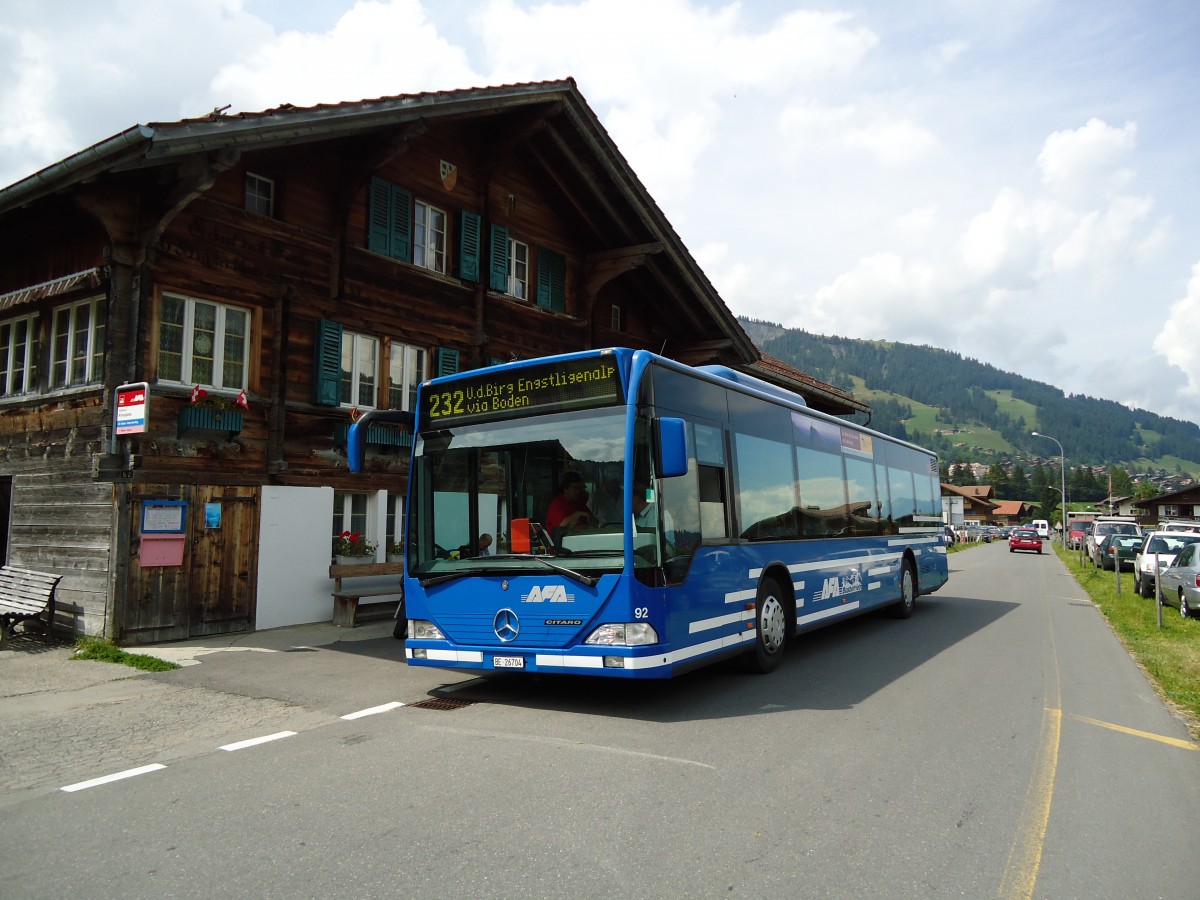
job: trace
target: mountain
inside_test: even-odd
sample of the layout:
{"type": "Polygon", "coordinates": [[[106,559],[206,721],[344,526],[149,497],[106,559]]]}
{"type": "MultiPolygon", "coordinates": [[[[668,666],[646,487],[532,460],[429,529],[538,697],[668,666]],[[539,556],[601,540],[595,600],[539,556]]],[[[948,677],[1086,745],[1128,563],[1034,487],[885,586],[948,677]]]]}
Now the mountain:
{"type": "Polygon", "coordinates": [[[739,317],[739,321],[761,350],[825,382],[848,391],[872,405],[871,427],[937,450],[944,462],[1022,465],[1059,458],[1059,450],[1052,440],[1030,435],[1035,429],[1060,441],[1070,470],[1123,468],[1131,474],[1144,473],[1159,482],[1172,473],[1189,477],[1200,471],[1200,425],[1084,395],[1067,395],[1059,389],[943,349],[892,342],[870,341],[812,334],[800,329],[787,329],[769,322],[739,317]]]}

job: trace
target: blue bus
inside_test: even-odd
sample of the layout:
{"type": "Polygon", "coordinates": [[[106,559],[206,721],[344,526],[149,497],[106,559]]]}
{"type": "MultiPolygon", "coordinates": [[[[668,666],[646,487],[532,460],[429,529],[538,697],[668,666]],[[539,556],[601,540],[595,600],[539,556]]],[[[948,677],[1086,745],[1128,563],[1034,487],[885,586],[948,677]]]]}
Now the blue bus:
{"type": "MultiPolygon", "coordinates": [[[[408,622],[405,656],[410,665],[472,670],[581,674],[630,678],[666,678],[741,653],[761,673],[775,670],[792,635],[883,607],[909,618],[919,595],[939,590],[949,579],[935,454],[807,407],[802,397],[724,366],[687,366],[647,351],[611,348],[509,363],[428,380],[419,387],[406,514],[405,592],[408,622]],[[563,503],[579,514],[563,516],[563,503]]],[[[367,413],[350,432],[351,469],[360,469],[364,427],[389,413],[367,413]]]]}

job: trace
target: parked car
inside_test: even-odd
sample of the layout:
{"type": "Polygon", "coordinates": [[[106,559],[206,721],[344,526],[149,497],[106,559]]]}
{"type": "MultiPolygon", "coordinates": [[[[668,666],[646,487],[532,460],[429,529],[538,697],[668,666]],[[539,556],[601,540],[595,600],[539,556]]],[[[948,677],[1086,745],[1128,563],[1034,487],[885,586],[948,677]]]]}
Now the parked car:
{"type": "Polygon", "coordinates": [[[1078,523],[1072,525],[1069,532],[1068,541],[1069,548],[1073,550],[1078,550],[1084,543],[1086,535],[1086,530],[1083,525],[1078,523]]]}
{"type": "Polygon", "coordinates": [[[1099,559],[1096,548],[1106,535],[1114,533],[1132,535],[1143,535],[1140,527],[1134,520],[1126,518],[1107,517],[1095,520],[1087,534],[1085,541],[1085,552],[1092,560],[1094,565],[1099,565],[1099,559]]]}
{"type": "Polygon", "coordinates": [[[1190,543],[1200,542],[1200,533],[1152,531],[1143,537],[1142,545],[1135,557],[1134,571],[1136,591],[1144,598],[1152,598],[1154,594],[1154,584],[1156,565],[1160,570],[1169,567],[1179,553],[1190,543]]]}
{"type": "Polygon", "coordinates": [[[1200,542],[1192,542],[1183,548],[1172,564],[1160,572],[1162,588],[1159,594],[1159,601],[1162,605],[1177,607],[1183,618],[1189,618],[1200,610],[1200,542]]]}
{"type": "Polygon", "coordinates": [[[1137,535],[1111,534],[1105,536],[1098,547],[1098,567],[1105,570],[1113,570],[1118,566],[1122,569],[1134,570],[1135,558],[1144,541],[1142,537],[1137,535]]]}
{"type": "Polygon", "coordinates": [[[1020,550],[1025,551],[1033,551],[1041,555],[1043,542],[1036,530],[1023,528],[1015,530],[1011,533],[1008,543],[1010,553],[1020,550]]]}
{"type": "Polygon", "coordinates": [[[1200,532],[1200,521],[1196,521],[1177,520],[1175,521],[1161,522],[1156,530],[1171,532],[1200,532]]]}

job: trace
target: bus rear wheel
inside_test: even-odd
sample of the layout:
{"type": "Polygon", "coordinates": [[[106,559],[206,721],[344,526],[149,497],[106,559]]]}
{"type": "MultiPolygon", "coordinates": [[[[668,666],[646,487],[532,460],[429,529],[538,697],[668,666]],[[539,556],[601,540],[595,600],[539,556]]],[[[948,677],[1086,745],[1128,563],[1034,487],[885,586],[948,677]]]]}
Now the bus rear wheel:
{"type": "Polygon", "coordinates": [[[911,562],[905,560],[902,564],[902,570],[900,583],[901,591],[901,598],[890,608],[894,618],[906,619],[912,616],[915,606],[917,593],[915,573],[911,562]]]}
{"type": "Polygon", "coordinates": [[[764,674],[774,671],[780,663],[786,644],[788,629],[788,603],[778,584],[773,578],[767,577],[760,581],[756,601],[756,634],[753,661],[755,671],[764,674]]]}

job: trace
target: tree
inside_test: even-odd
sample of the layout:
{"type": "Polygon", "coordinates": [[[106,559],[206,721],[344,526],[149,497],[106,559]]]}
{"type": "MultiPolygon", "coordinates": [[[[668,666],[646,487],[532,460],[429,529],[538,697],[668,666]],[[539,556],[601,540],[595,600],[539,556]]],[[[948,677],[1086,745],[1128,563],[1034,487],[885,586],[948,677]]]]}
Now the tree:
{"type": "Polygon", "coordinates": [[[1033,492],[1025,471],[1021,465],[1015,465],[1008,481],[1009,490],[1011,495],[1008,499],[1026,499],[1031,497],[1033,492]]]}
{"type": "Polygon", "coordinates": [[[1111,468],[1110,473],[1113,494],[1117,496],[1129,496],[1134,492],[1132,479],[1130,475],[1125,469],[1119,468],[1111,468]]]}
{"type": "Polygon", "coordinates": [[[951,483],[957,486],[966,486],[975,485],[976,481],[971,467],[960,459],[957,459],[951,469],[951,483]]]}
{"type": "Polygon", "coordinates": [[[1033,469],[1031,484],[1034,495],[1040,497],[1044,492],[1049,483],[1044,467],[1039,463],[1035,463],[1033,469]]]}
{"type": "Polygon", "coordinates": [[[994,495],[996,499],[1020,499],[1015,497],[1010,496],[1008,476],[1003,467],[998,463],[994,463],[989,467],[986,477],[986,482],[994,487],[994,495]]]}

